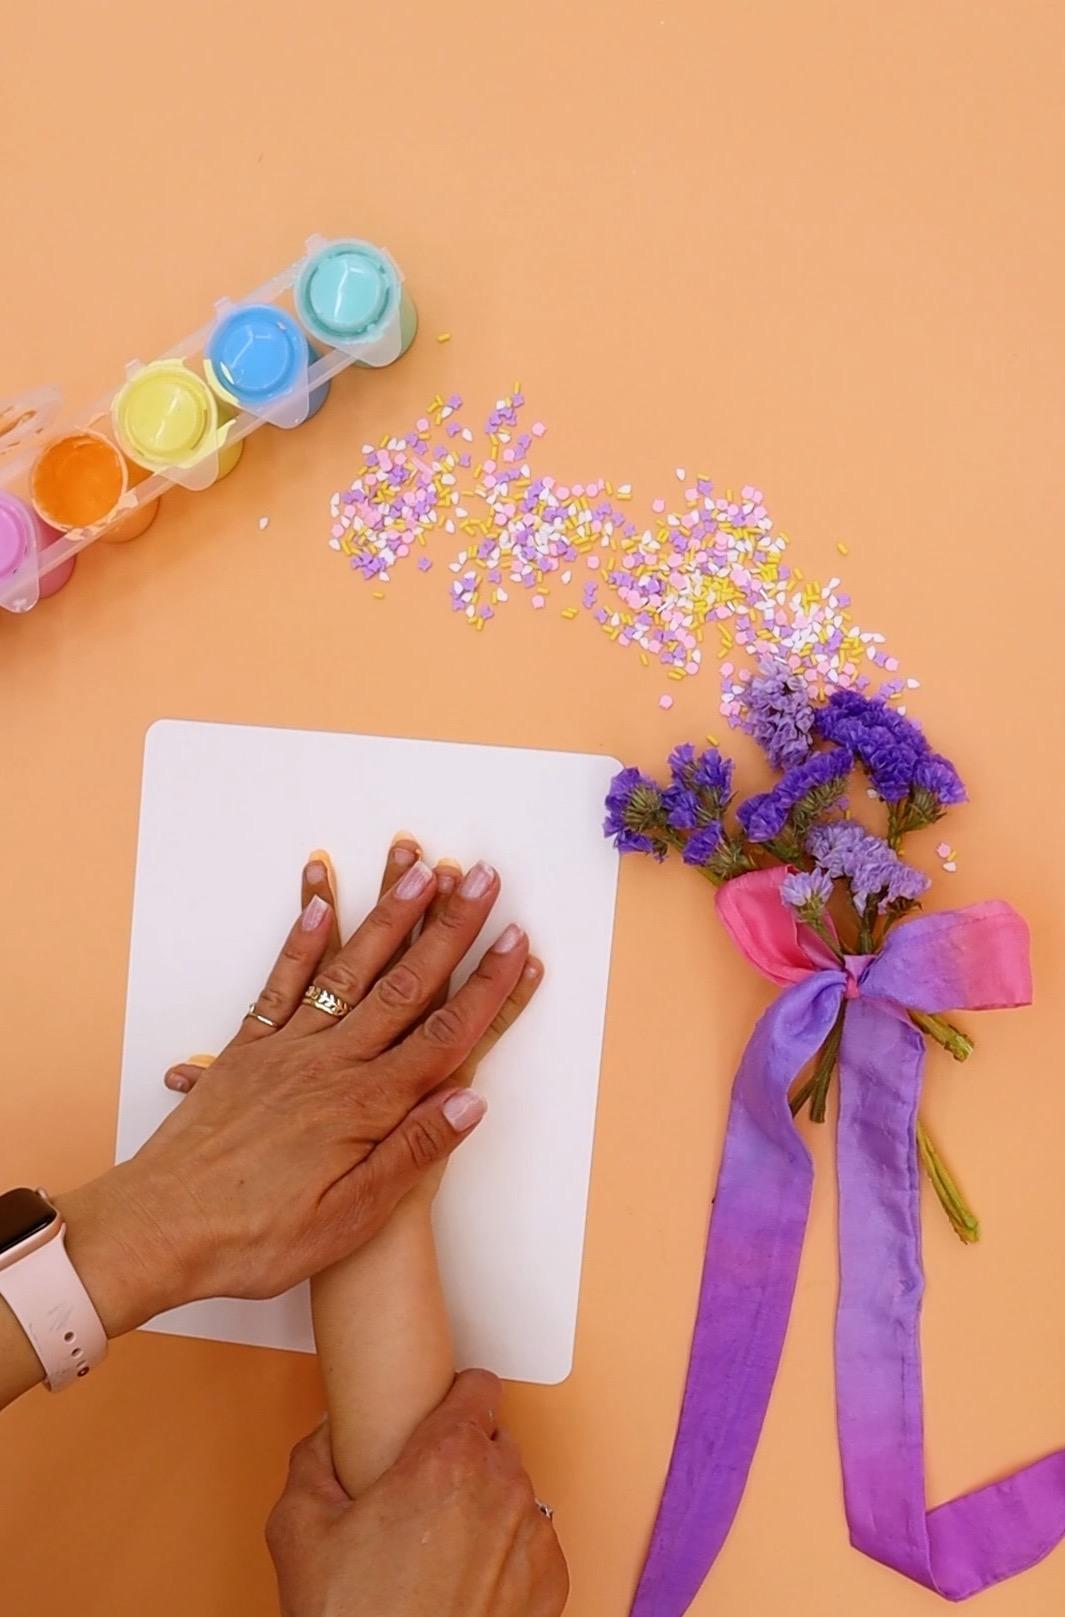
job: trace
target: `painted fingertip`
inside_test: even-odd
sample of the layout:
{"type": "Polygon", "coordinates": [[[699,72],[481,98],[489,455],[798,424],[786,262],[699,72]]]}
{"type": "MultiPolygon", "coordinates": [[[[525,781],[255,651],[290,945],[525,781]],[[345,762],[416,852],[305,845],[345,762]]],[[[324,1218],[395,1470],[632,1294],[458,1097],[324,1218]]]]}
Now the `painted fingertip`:
{"type": "Polygon", "coordinates": [[[512,922],[504,930],[492,945],[490,951],[499,954],[509,953],[519,945],[525,935],[522,929],[512,922]]]}
{"type": "Polygon", "coordinates": [[[390,861],[395,868],[405,869],[414,864],[418,856],[416,848],[403,844],[393,844],[390,850],[390,861]]]}
{"type": "Polygon", "coordinates": [[[543,972],[543,964],[537,959],[531,956],[523,968],[522,976],[524,980],[529,981],[535,980],[542,976],[543,972]]]}
{"type": "Polygon", "coordinates": [[[165,1086],[170,1090],[183,1093],[189,1092],[192,1083],[186,1076],[175,1073],[167,1073],[164,1080],[165,1086]]]}
{"type": "Polygon", "coordinates": [[[328,880],[328,873],[326,867],[320,860],[312,859],[304,867],[305,880],[311,885],[322,885],[328,880]]]}
{"type": "Polygon", "coordinates": [[[456,868],[448,865],[438,865],[436,871],[438,892],[442,896],[449,896],[455,889],[459,879],[459,873],[456,868]]]}

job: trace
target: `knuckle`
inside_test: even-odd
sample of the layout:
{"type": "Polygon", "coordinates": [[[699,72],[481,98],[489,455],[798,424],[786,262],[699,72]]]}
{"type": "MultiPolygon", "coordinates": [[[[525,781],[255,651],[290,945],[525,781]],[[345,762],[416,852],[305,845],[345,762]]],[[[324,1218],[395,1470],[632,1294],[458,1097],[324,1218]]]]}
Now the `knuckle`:
{"type": "Polygon", "coordinates": [[[268,983],[260,992],[255,1004],[257,1009],[264,1012],[275,1011],[280,1011],[288,1007],[288,997],[276,984],[268,983]]]}
{"type": "Polygon", "coordinates": [[[489,1024],[488,1033],[498,1039],[506,1032],[513,1023],[517,1015],[517,1009],[510,1001],[506,1001],[489,1024]]]}
{"type": "Polygon", "coordinates": [[[436,1163],[441,1156],[441,1142],[436,1132],[427,1119],[413,1118],[408,1123],[404,1136],[406,1148],[413,1167],[420,1173],[436,1163]]]}
{"type": "Polygon", "coordinates": [[[377,985],[376,994],[380,1002],[386,1007],[403,1009],[418,1003],[422,996],[422,984],[416,972],[407,965],[400,964],[388,972],[377,985]]]}
{"type": "MultiPolygon", "coordinates": [[[[281,958],[287,962],[302,965],[306,957],[307,952],[306,947],[301,947],[301,943],[294,938],[290,938],[286,943],[282,951],[281,958]]],[[[308,934],[302,934],[300,938],[306,938],[308,934]]]]}
{"type": "Polygon", "coordinates": [[[462,904],[447,903],[439,912],[433,923],[446,932],[454,932],[463,930],[467,923],[467,918],[464,914],[462,904]]]}
{"type": "Polygon", "coordinates": [[[317,977],[318,986],[327,988],[341,998],[353,1004],[358,1002],[363,997],[364,989],[362,974],[351,964],[338,958],[331,962],[328,970],[317,977]]]}
{"type": "Polygon", "coordinates": [[[446,1048],[454,1047],[464,1042],[466,1031],[464,1019],[452,1002],[441,1007],[430,1016],[423,1025],[423,1037],[435,1046],[446,1048]]]}

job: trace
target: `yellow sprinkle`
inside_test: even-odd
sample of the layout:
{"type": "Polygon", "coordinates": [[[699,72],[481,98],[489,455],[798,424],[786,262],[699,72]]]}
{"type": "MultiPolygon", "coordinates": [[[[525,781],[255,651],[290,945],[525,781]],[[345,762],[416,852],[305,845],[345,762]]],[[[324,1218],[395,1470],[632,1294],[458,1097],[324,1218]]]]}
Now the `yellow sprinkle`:
{"type": "Polygon", "coordinates": [[[649,658],[647,654],[643,652],[640,652],[640,660],[643,666],[649,666],[649,658]]]}
{"type": "Polygon", "coordinates": [[[578,613],[578,609],[574,607],[570,607],[562,610],[561,616],[565,619],[571,620],[577,617],[578,613]]]}
{"type": "Polygon", "coordinates": [[[445,343],[451,340],[451,332],[444,332],[437,334],[437,343],[445,343]]]}
{"type": "Polygon", "coordinates": [[[382,600],[386,597],[383,591],[373,591],[373,599],[382,600]]]}
{"type": "Polygon", "coordinates": [[[718,746],[719,744],[718,738],[714,735],[710,733],[706,733],[706,740],[713,746],[718,746]]]}
{"type": "Polygon", "coordinates": [[[685,676],[683,670],[677,668],[673,668],[669,670],[667,678],[676,681],[682,680],[685,676]]]}
{"type": "Polygon", "coordinates": [[[838,542],[836,547],[839,554],[845,556],[849,555],[849,549],[847,545],[841,541],[838,542]]]}

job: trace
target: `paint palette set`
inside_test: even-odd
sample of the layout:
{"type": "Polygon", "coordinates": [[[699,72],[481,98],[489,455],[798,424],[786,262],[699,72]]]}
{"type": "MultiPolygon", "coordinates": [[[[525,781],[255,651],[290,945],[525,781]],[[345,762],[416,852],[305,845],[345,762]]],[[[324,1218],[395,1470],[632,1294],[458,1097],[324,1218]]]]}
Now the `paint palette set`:
{"type": "Polygon", "coordinates": [[[174,485],[200,491],[229,474],[240,461],[245,437],[266,424],[288,430],[311,418],[326,403],[332,377],[347,366],[384,367],[402,355],[413,340],[418,320],[398,267],[385,251],[363,240],[311,237],[304,256],[238,302],[221,300],[210,323],[148,363],[130,362],[123,382],[94,406],[82,423],[60,428],[62,397],[57,388],[46,387],[0,404],[0,608],[21,613],[59,591],[73,575],[77,553],[96,540],[124,541],[137,537],[152,524],[161,497],[174,485]]]}

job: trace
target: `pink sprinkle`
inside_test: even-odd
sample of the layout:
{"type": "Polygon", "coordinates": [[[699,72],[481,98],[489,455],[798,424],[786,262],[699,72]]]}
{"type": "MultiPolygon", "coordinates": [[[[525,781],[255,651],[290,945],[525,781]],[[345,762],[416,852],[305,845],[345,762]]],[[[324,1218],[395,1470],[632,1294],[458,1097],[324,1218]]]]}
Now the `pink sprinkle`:
{"type": "Polygon", "coordinates": [[[546,601],[545,597],[539,594],[534,594],[531,599],[531,603],[534,609],[540,610],[546,605],[546,601]]]}
{"type": "Polygon", "coordinates": [[[661,498],[657,498],[652,501],[652,510],[658,513],[660,513],[665,510],[665,501],[661,498]]]}
{"type": "Polygon", "coordinates": [[[948,857],[951,851],[949,843],[942,842],[937,845],[936,852],[939,857],[944,859],[948,857]]]}
{"type": "Polygon", "coordinates": [[[544,423],[537,421],[532,426],[531,430],[533,435],[539,438],[545,434],[546,430],[544,423]]]}
{"type": "Polygon", "coordinates": [[[668,710],[672,708],[674,704],[674,698],[670,695],[664,694],[659,697],[658,705],[661,709],[668,710]]]}

